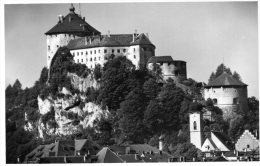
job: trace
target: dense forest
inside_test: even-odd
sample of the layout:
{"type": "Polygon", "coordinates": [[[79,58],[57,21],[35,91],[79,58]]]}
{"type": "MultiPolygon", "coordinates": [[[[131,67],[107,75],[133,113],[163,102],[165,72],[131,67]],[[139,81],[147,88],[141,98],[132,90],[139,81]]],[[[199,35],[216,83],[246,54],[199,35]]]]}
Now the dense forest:
{"type": "MultiPolygon", "coordinates": [[[[237,139],[245,129],[258,129],[259,114],[258,110],[259,102],[255,97],[248,98],[250,112],[244,112],[231,122],[223,121],[222,112],[219,108],[214,106],[212,100],[201,98],[200,88],[195,80],[189,79],[183,82],[181,86],[177,86],[171,78],[163,82],[160,75],[161,73],[159,68],[155,71],[150,71],[144,68],[138,69],[125,57],[113,57],[112,55],[102,69],[98,64],[93,71],[82,65],[73,63],[73,57],[67,48],[63,47],[58,50],[61,56],[56,56],[51,66],[50,71],[46,68],[42,69],[40,77],[35,83],[33,87],[22,89],[22,86],[18,78],[13,85],[8,85],[5,91],[6,95],[6,155],[7,163],[16,163],[18,155],[21,159],[35,147],[43,142],[38,136],[37,131],[31,132],[26,132],[23,127],[26,122],[24,116],[25,111],[31,121],[36,121],[40,117],[38,109],[37,97],[45,98],[49,96],[56,97],[60,88],[65,87],[74,94],[84,93],[87,97],[89,101],[100,105],[104,108],[108,108],[111,114],[109,118],[102,118],[96,122],[94,127],[85,129],[75,135],[67,136],[66,139],[83,138],[87,138],[97,142],[101,146],[116,144],[147,143],[153,146],[158,146],[159,137],[164,134],[164,150],[176,156],[186,156],[187,158],[200,157],[200,152],[194,145],[190,144],[189,131],[189,113],[195,111],[201,111],[204,109],[211,111],[214,121],[204,121],[204,131],[206,132],[214,130],[224,132],[232,141],[236,141],[237,139]],[[67,75],[68,72],[75,73],[81,77],[86,77],[91,73],[100,85],[100,89],[89,88],[87,92],[81,92],[73,87],[67,75]]],[[[221,64],[217,69],[215,73],[213,72],[209,79],[217,77],[223,68],[232,74],[230,70],[221,64]]],[[[51,111],[42,117],[46,121],[53,121],[53,126],[57,125],[53,120],[53,112],[51,111]]],[[[55,140],[57,137],[44,140],[44,144],[55,140]]],[[[241,79],[238,73],[234,72],[236,78],[241,79]]]]}

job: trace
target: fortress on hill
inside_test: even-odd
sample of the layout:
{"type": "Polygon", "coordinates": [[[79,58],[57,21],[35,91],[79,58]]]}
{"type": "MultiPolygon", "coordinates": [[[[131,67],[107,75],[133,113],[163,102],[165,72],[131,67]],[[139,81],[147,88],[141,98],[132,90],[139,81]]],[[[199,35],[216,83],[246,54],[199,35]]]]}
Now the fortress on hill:
{"type": "MultiPolygon", "coordinates": [[[[137,69],[145,67],[151,70],[155,67],[155,63],[162,69],[162,75],[164,79],[173,78],[177,83],[187,79],[187,75],[186,62],[181,60],[175,60],[170,56],[155,56],[155,52],[156,46],[152,43],[147,34],[142,33],[138,34],[136,30],[133,34],[111,34],[108,32],[107,34],[103,34],[85,21],[85,18],[77,14],[72,3],[69,12],[66,16],[59,15],[58,23],[44,34],[47,36],[47,67],[50,68],[52,60],[59,48],[65,46],[68,48],[73,56],[75,63],[85,64],[88,68],[93,70],[97,64],[103,66],[110,56],[124,56],[130,60],[135,65],[137,69]]],[[[220,107],[223,111],[224,119],[232,119],[233,113],[239,109],[248,109],[247,100],[247,85],[237,80],[230,75],[224,72],[217,78],[204,87],[204,93],[203,95],[205,99],[211,98],[216,106],[220,107]]]]}
{"type": "Polygon", "coordinates": [[[59,15],[58,23],[44,34],[47,36],[47,67],[50,68],[52,59],[59,48],[65,46],[69,49],[74,58],[74,62],[84,64],[90,69],[94,69],[97,64],[103,66],[110,56],[126,56],[137,68],[147,67],[147,63],[151,69],[155,63],[161,66],[163,76],[167,79],[171,77],[175,80],[184,80],[187,78],[186,71],[186,61],[174,61],[171,56],[155,56],[155,45],[150,40],[147,34],[142,33],[138,34],[136,30],[133,34],[110,34],[110,32],[104,35],[85,21],[85,17],[82,17],[76,13],[73,5],[70,6],[69,13],[65,16],[59,15]]]}

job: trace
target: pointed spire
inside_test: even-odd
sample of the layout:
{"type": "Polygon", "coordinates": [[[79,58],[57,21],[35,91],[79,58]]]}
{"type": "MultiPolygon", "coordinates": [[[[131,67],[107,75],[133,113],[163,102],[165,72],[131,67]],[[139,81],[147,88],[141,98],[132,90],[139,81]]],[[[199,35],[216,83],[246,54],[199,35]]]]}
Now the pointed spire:
{"type": "Polygon", "coordinates": [[[71,2],[71,7],[69,8],[70,12],[70,13],[74,13],[75,9],[75,8],[71,2]]]}

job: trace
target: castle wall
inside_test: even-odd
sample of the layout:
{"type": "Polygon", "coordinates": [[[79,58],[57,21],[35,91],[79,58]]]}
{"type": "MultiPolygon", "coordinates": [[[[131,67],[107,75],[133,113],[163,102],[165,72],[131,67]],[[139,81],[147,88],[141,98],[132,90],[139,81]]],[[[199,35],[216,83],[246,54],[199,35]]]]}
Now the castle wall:
{"type": "Polygon", "coordinates": [[[58,34],[56,35],[47,35],[47,67],[49,68],[51,61],[54,55],[55,54],[59,47],[66,46],[68,44],[70,40],[77,39],[78,37],[74,35],[62,34],[58,34]]]}
{"type": "Polygon", "coordinates": [[[240,110],[244,110],[246,111],[248,110],[247,93],[247,87],[217,87],[211,88],[213,87],[209,88],[205,88],[204,91],[204,98],[206,99],[211,98],[212,100],[216,99],[217,100],[215,104],[217,106],[222,109],[223,113],[223,117],[225,120],[230,119],[233,117],[234,117],[234,112],[235,112],[240,109],[240,110]]]}
{"type": "MultiPolygon", "coordinates": [[[[187,79],[186,70],[186,63],[181,61],[175,61],[172,63],[157,63],[157,65],[159,65],[161,69],[164,80],[168,80],[166,79],[171,78],[176,82],[180,82],[187,79]]],[[[151,70],[153,69],[153,64],[151,63],[148,64],[148,69],[151,70]]]]}

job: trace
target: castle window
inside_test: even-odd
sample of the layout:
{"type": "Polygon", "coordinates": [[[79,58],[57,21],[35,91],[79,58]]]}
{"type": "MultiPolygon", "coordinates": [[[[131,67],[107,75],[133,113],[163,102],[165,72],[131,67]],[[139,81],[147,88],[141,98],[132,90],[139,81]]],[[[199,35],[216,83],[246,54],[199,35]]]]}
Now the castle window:
{"type": "Polygon", "coordinates": [[[96,61],[96,57],[94,57],[94,61],[96,61]]]}
{"type": "Polygon", "coordinates": [[[197,124],[195,120],[193,123],[193,129],[196,130],[197,130],[197,124]]]}
{"type": "Polygon", "coordinates": [[[77,52],[77,57],[79,54],[79,52],[77,52]]]}
{"type": "Polygon", "coordinates": [[[239,104],[239,99],[237,98],[233,98],[233,104],[239,104]]]}
{"type": "Polygon", "coordinates": [[[83,62],[83,59],[81,59],[81,62],[83,62]]]}
{"type": "Polygon", "coordinates": [[[73,51],[72,55],[75,56],[75,53],[73,51]]]}
{"type": "Polygon", "coordinates": [[[87,57],[86,59],[86,63],[88,61],[87,57]]]}
{"type": "Polygon", "coordinates": [[[94,50],[94,54],[96,54],[96,50],[94,50]]]}
{"type": "Polygon", "coordinates": [[[81,55],[83,55],[83,52],[81,52],[81,55]]]}
{"type": "Polygon", "coordinates": [[[92,58],[90,58],[90,61],[92,61],[92,58]]]}
{"type": "Polygon", "coordinates": [[[250,145],[247,145],[247,148],[250,148],[250,145]]]}
{"type": "Polygon", "coordinates": [[[213,99],[213,104],[217,104],[218,102],[216,98],[213,99]]]}
{"type": "Polygon", "coordinates": [[[48,61],[50,58],[50,56],[48,56],[48,61]]]}
{"type": "Polygon", "coordinates": [[[99,56],[99,61],[101,59],[99,56]]]}
{"type": "Polygon", "coordinates": [[[134,55],[134,59],[136,59],[136,55],[134,55]]]}
{"type": "Polygon", "coordinates": [[[126,49],[123,49],[124,54],[126,51],[126,49]]]}
{"type": "Polygon", "coordinates": [[[86,55],[88,55],[88,52],[86,50],[86,55]]]}
{"type": "Polygon", "coordinates": [[[112,49],[112,53],[114,53],[114,49],[112,49]]]}
{"type": "Polygon", "coordinates": [[[107,53],[107,51],[108,50],[104,49],[104,53],[107,53]]]}
{"type": "Polygon", "coordinates": [[[77,63],[79,63],[79,59],[77,59],[77,63]]]}
{"type": "Polygon", "coordinates": [[[135,48],[133,50],[135,53],[135,48]]]}
{"type": "Polygon", "coordinates": [[[48,51],[50,51],[50,45],[48,45],[48,51]]]}
{"type": "Polygon", "coordinates": [[[120,49],[117,49],[117,53],[120,53],[120,49]]]}
{"type": "Polygon", "coordinates": [[[57,48],[59,48],[59,45],[57,45],[57,48]]]}
{"type": "Polygon", "coordinates": [[[90,51],[90,54],[92,54],[92,51],[90,51]]]}
{"type": "Polygon", "coordinates": [[[100,53],[100,49],[99,48],[98,53],[100,53]]]}

